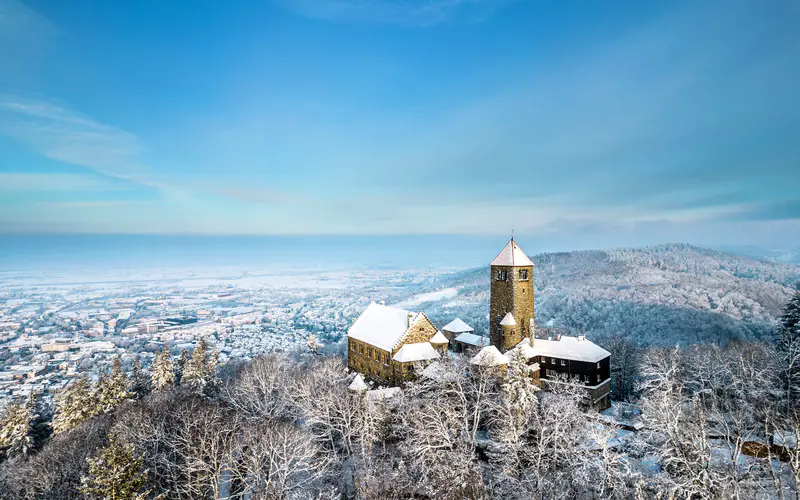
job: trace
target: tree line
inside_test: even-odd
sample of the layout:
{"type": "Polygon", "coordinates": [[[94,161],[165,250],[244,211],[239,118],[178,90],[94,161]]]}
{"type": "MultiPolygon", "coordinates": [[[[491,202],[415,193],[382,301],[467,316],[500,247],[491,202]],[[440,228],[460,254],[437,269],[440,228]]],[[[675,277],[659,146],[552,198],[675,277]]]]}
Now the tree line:
{"type": "Polygon", "coordinates": [[[448,358],[399,392],[349,390],[353,377],[340,357],[315,354],[272,355],[220,366],[203,341],[182,363],[163,350],[148,369],[123,374],[118,364],[96,384],[80,378],[57,396],[51,421],[52,435],[40,440],[32,438],[35,404],[21,401],[4,414],[0,439],[5,459],[0,465],[0,491],[6,499],[71,498],[258,498],[449,499],[520,498],[799,498],[800,472],[800,294],[795,294],[785,311],[773,342],[646,349],[624,344],[624,336],[615,355],[615,393],[641,408],[642,427],[633,433],[623,431],[584,404],[582,391],[565,385],[545,392],[533,381],[523,360],[514,358],[505,376],[473,366],[461,357],[448,358]]]}

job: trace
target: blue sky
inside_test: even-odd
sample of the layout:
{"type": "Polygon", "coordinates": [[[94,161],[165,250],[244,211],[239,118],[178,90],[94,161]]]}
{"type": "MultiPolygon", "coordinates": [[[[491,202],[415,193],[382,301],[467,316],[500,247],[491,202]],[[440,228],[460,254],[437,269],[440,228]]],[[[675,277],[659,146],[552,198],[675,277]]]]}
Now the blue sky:
{"type": "Polygon", "coordinates": [[[247,234],[509,234],[510,228],[534,238],[554,238],[598,246],[662,242],[798,244],[800,230],[800,4],[792,0],[764,2],[535,2],[518,0],[285,0],[245,2],[0,0],[0,232],[35,232],[247,234]]]}

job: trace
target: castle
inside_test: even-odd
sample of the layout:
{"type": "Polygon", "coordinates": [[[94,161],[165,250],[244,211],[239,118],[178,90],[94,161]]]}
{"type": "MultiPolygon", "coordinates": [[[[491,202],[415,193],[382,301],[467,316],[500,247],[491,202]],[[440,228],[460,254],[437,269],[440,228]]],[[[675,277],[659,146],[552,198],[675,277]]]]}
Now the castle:
{"type": "Polygon", "coordinates": [[[532,377],[547,384],[565,384],[584,388],[589,403],[601,410],[610,406],[610,353],[582,336],[575,337],[562,335],[548,338],[537,338],[535,333],[533,272],[535,265],[512,238],[490,264],[489,338],[474,334],[471,327],[457,318],[440,330],[421,312],[412,312],[376,303],[371,303],[353,324],[348,333],[348,364],[351,369],[371,379],[385,383],[396,384],[419,375],[419,370],[452,351],[471,356],[471,363],[496,369],[502,375],[513,357],[519,357],[525,362],[532,377]]]}

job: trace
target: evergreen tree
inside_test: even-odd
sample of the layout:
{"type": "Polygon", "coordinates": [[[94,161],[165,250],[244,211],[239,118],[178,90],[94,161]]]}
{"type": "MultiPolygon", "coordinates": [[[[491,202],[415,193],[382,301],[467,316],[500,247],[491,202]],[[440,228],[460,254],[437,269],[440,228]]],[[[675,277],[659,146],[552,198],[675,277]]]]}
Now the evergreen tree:
{"type": "Polygon", "coordinates": [[[97,413],[98,407],[96,395],[86,375],[75,380],[60,392],[59,392],[55,399],[55,412],[52,426],[55,433],[59,433],[76,427],[97,413]]]}
{"type": "Polygon", "coordinates": [[[189,361],[189,356],[187,351],[183,349],[180,354],[175,364],[175,371],[174,384],[177,386],[182,384],[184,372],[189,361]]]}
{"type": "Polygon", "coordinates": [[[791,411],[793,406],[800,405],[800,290],[798,290],[788,302],[780,319],[777,338],[778,348],[783,366],[783,378],[787,404],[787,411],[791,411]]]}
{"type": "Polygon", "coordinates": [[[167,344],[163,348],[155,357],[151,369],[151,384],[154,391],[162,391],[170,388],[175,384],[176,376],[175,369],[167,344]]]}
{"type": "Polygon", "coordinates": [[[520,350],[510,357],[509,370],[501,385],[503,395],[515,410],[522,416],[529,414],[536,401],[535,392],[539,389],[533,382],[532,377],[523,353],[520,350]]]}
{"type": "Polygon", "coordinates": [[[24,404],[21,402],[14,402],[7,406],[0,424],[0,453],[9,458],[21,455],[27,455],[31,449],[33,444],[33,422],[36,417],[35,412],[35,402],[32,394],[24,404]]]}
{"type": "Polygon", "coordinates": [[[120,442],[117,437],[112,435],[108,446],[103,449],[97,457],[88,459],[88,475],[83,477],[80,490],[86,497],[107,500],[122,500],[145,499],[149,492],[141,491],[148,479],[146,470],[142,470],[143,459],[135,454],[133,445],[120,442]]]}
{"type": "Polygon", "coordinates": [[[308,338],[307,342],[307,346],[312,354],[319,354],[323,346],[323,344],[318,340],[316,336],[312,334],[308,338]]]}
{"type": "Polygon", "coordinates": [[[203,336],[197,343],[190,359],[187,363],[184,371],[183,380],[184,385],[187,385],[199,392],[207,394],[215,389],[216,376],[216,372],[219,355],[215,347],[210,356],[208,355],[208,344],[203,336]]]}
{"type": "Polygon", "coordinates": [[[128,388],[128,379],[122,369],[120,358],[116,356],[110,374],[102,376],[98,385],[98,400],[100,412],[106,413],[114,409],[126,400],[130,399],[132,395],[128,388]]]}
{"type": "Polygon", "coordinates": [[[131,371],[130,380],[130,390],[136,397],[140,397],[144,396],[150,392],[150,380],[144,372],[141,363],[140,358],[137,356],[134,360],[131,371]]]}

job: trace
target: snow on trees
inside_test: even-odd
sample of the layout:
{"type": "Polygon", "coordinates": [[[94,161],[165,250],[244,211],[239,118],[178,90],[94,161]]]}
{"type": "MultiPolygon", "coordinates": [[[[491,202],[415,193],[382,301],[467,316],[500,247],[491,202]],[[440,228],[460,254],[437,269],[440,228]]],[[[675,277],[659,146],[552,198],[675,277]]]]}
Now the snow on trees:
{"type": "Polygon", "coordinates": [[[781,316],[777,334],[777,346],[783,371],[782,376],[787,407],[787,412],[800,409],[800,290],[798,290],[787,304],[781,316]]]}
{"type": "Polygon", "coordinates": [[[147,472],[142,469],[143,460],[135,455],[133,445],[120,442],[117,437],[112,435],[108,446],[102,449],[97,457],[88,459],[88,474],[83,478],[80,490],[87,498],[109,500],[143,500],[147,498],[149,493],[141,490],[147,481],[147,472]]]}
{"type": "Polygon", "coordinates": [[[75,380],[58,394],[55,399],[55,410],[52,426],[55,433],[63,432],[76,427],[97,413],[98,409],[98,401],[94,389],[87,376],[83,376],[75,380]]]}
{"type": "Polygon", "coordinates": [[[151,367],[151,384],[154,391],[163,391],[175,385],[176,376],[175,369],[168,346],[164,345],[163,349],[156,354],[151,367]]]}
{"type": "Polygon", "coordinates": [[[112,368],[110,373],[102,375],[98,383],[97,390],[97,401],[100,411],[105,412],[109,412],[133,396],[128,387],[129,383],[128,379],[122,369],[120,358],[116,357],[113,362],[112,368]]]}
{"type": "Polygon", "coordinates": [[[191,357],[185,364],[181,381],[182,384],[187,386],[202,394],[211,394],[216,388],[216,374],[219,357],[218,352],[215,347],[209,355],[208,350],[208,345],[204,337],[201,337],[194,349],[191,357]]]}
{"type": "MultiPolygon", "coordinates": [[[[237,366],[214,394],[200,394],[190,383],[168,391],[158,391],[96,415],[79,411],[84,408],[103,408],[87,379],[79,379],[56,396],[55,436],[23,460],[0,461],[0,489],[4,498],[81,498],[81,486],[100,485],[101,472],[90,467],[87,458],[100,459],[111,436],[124,448],[116,453],[133,467],[117,469],[123,477],[131,470],[148,471],[134,491],[165,492],[166,498],[555,498],[648,498],[662,496],[701,498],[795,498],[800,485],[800,417],[787,413],[773,345],[732,343],[728,345],[643,350],[637,390],[645,426],[623,431],[583,404],[584,392],[561,383],[539,391],[521,359],[510,359],[508,371],[501,377],[458,356],[439,359],[437,369],[399,387],[351,391],[352,375],[339,357],[271,354],[237,366]]],[[[103,387],[113,387],[114,369],[103,387]]],[[[206,360],[213,366],[213,356],[206,348],[206,360]]]]}
{"type": "Polygon", "coordinates": [[[35,412],[35,403],[34,398],[32,395],[27,398],[25,402],[17,401],[12,403],[6,407],[0,419],[0,454],[8,458],[27,455],[31,449],[33,442],[33,430],[32,425],[33,421],[36,417],[35,412]]]}

